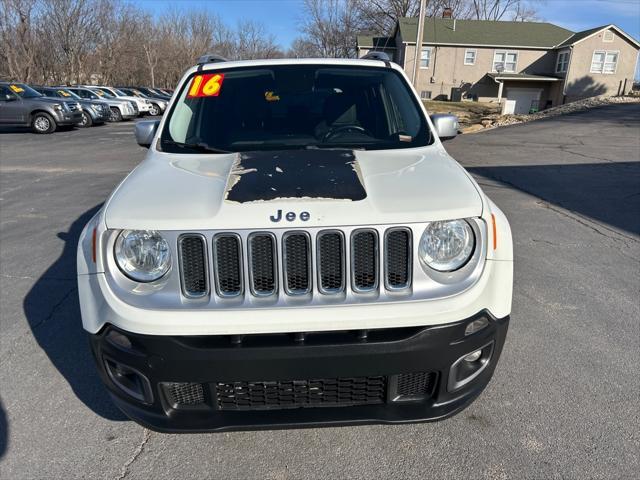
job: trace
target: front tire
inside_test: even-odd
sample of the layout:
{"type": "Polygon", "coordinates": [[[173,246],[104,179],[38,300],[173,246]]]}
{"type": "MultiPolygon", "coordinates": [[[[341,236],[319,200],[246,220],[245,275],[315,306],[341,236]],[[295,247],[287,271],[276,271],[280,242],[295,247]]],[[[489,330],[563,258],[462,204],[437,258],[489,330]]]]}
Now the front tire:
{"type": "Polygon", "coordinates": [[[54,119],[48,114],[44,112],[39,112],[34,115],[32,121],[31,126],[34,133],[41,134],[47,134],[51,133],[55,131],[57,126],[54,119]]]}
{"type": "Polygon", "coordinates": [[[83,128],[87,128],[92,126],[93,125],[93,121],[91,115],[84,111],[82,113],[82,117],[81,121],[77,124],[78,127],[83,128]]]}
{"type": "Polygon", "coordinates": [[[122,115],[120,111],[117,107],[112,107],[110,108],[111,112],[110,121],[113,122],[119,122],[123,120],[122,115]]]}
{"type": "Polygon", "coordinates": [[[160,114],[160,109],[158,105],[154,103],[152,103],[148,113],[152,116],[156,116],[160,114]]]}

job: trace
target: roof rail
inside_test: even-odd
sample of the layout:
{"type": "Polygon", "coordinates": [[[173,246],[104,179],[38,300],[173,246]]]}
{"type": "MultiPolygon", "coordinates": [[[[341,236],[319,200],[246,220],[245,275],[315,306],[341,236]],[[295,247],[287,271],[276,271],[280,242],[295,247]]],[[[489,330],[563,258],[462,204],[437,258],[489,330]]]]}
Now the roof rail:
{"type": "Polygon", "coordinates": [[[370,51],[362,57],[361,58],[361,59],[382,61],[386,63],[387,64],[389,64],[391,60],[388,54],[384,52],[378,51],[370,51]]]}
{"type": "Polygon", "coordinates": [[[209,63],[225,62],[229,60],[219,55],[213,54],[205,54],[198,58],[197,62],[197,65],[202,65],[208,63],[209,63]]]}

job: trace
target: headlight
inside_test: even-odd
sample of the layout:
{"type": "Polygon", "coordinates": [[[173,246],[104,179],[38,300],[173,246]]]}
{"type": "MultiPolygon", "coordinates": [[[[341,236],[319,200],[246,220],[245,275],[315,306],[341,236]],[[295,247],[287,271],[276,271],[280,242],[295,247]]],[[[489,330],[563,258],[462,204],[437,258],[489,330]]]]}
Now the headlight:
{"type": "Polygon", "coordinates": [[[92,110],[94,110],[96,112],[100,112],[101,108],[101,106],[96,104],[92,104],[91,106],[92,110]]]}
{"type": "Polygon", "coordinates": [[[62,105],[60,104],[53,104],[53,109],[57,111],[62,111],[62,105]]]}
{"type": "Polygon", "coordinates": [[[438,271],[445,272],[457,270],[465,264],[474,252],[475,244],[475,238],[473,230],[466,220],[458,220],[431,222],[426,228],[420,241],[419,250],[419,258],[423,268],[430,268],[438,271]]]}
{"type": "Polygon", "coordinates": [[[168,243],[158,232],[145,230],[124,230],[119,235],[115,243],[115,256],[118,266],[125,275],[138,282],[150,282],[161,278],[169,270],[171,262],[171,255],[168,243]]]}

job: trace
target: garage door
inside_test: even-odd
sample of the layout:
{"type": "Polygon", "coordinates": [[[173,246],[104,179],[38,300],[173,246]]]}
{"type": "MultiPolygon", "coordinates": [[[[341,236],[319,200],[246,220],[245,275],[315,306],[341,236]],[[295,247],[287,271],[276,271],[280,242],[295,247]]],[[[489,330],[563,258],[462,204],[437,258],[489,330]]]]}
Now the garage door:
{"type": "Polygon", "coordinates": [[[538,109],[539,105],[541,90],[537,89],[509,88],[507,91],[507,100],[505,104],[505,109],[503,113],[508,114],[528,114],[532,108],[538,109]]]}

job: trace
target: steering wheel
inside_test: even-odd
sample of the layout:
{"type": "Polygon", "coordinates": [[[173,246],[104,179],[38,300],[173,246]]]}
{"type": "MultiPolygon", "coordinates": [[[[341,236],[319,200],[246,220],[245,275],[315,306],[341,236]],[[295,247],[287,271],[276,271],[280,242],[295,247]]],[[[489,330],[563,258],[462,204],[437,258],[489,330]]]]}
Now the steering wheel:
{"type": "Polygon", "coordinates": [[[353,131],[367,135],[372,136],[369,131],[362,127],[357,125],[345,125],[330,129],[323,137],[321,141],[326,142],[331,138],[340,133],[348,131],[353,131]]]}

